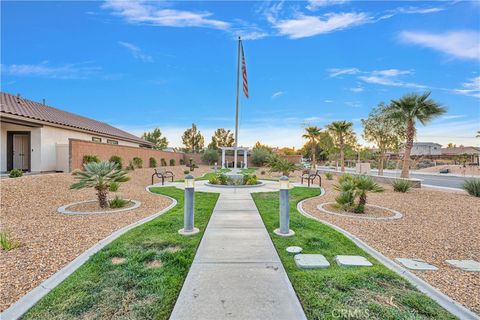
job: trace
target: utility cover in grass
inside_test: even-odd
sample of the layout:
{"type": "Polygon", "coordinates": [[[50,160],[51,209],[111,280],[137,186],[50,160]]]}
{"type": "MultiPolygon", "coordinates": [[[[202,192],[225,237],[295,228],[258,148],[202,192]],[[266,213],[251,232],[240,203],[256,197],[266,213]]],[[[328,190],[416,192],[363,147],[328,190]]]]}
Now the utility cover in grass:
{"type": "Polygon", "coordinates": [[[339,255],[335,257],[335,260],[339,266],[346,267],[371,267],[372,263],[368,261],[365,257],[359,256],[339,255]]]}
{"type": "Polygon", "coordinates": [[[320,254],[297,254],[294,258],[297,267],[305,269],[309,269],[326,268],[330,266],[330,264],[324,256],[320,254]]]}
{"type": "Polygon", "coordinates": [[[480,262],[479,262],[472,260],[446,260],[447,263],[453,266],[461,269],[465,271],[474,272],[480,272],[480,262]]]}
{"type": "Polygon", "coordinates": [[[416,259],[400,258],[396,258],[397,261],[407,268],[413,270],[426,271],[426,270],[430,271],[434,271],[438,270],[438,268],[432,265],[421,259],[416,259]]]}
{"type": "Polygon", "coordinates": [[[286,251],[290,253],[294,253],[294,254],[302,252],[303,249],[301,247],[295,246],[291,246],[286,248],[286,251]]]}

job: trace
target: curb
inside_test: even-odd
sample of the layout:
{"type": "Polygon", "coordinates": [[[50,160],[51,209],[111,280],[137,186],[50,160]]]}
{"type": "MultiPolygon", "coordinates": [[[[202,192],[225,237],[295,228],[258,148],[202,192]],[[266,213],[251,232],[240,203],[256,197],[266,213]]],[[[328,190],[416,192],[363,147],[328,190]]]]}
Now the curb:
{"type": "Polygon", "coordinates": [[[142,203],[136,200],[128,200],[134,204],[134,205],[130,207],[107,211],[96,211],[88,212],[72,211],[66,210],[70,207],[75,205],[85,203],[96,202],[99,200],[88,200],[84,201],[76,202],[65,205],[58,208],[57,211],[58,212],[62,214],[73,215],[84,215],[101,214],[116,213],[120,212],[129,211],[139,208],[141,204],[142,203]]]}
{"type": "MultiPolygon", "coordinates": [[[[0,314],[0,318],[3,320],[11,320],[18,319],[22,316],[41,299],[73,273],[86,262],[88,261],[90,257],[102,249],[116,239],[128,231],[136,227],[152,220],[167,212],[177,205],[177,201],[171,197],[165,196],[173,201],[170,205],[158,212],[122,228],[114,232],[84,252],[68,264],[39,285],[26,294],[7,309],[0,314]]],[[[150,192],[147,187],[148,192],[150,192]]]]}
{"type": "Polygon", "coordinates": [[[327,202],[317,205],[318,209],[323,212],[332,215],[351,218],[355,219],[376,220],[384,220],[384,221],[400,219],[404,216],[399,212],[395,210],[381,206],[366,204],[366,208],[368,206],[385,210],[393,214],[392,216],[384,217],[365,217],[361,215],[356,216],[345,214],[333,212],[328,210],[324,208],[325,205],[330,204],[334,204],[334,202],[327,202]]]}
{"type": "MultiPolygon", "coordinates": [[[[359,247],[365,251],[370,255],[389,269],[393,271],[411,283],[417,289],[432,299],[449,312],[460,319],[473,320],[480,319],[480,317],[468,309],[452,299],[411,272],[400,266],[393,261],[374,249],[364,242],[349,232],[333,224],[315,217],[303,210],[302,203],[310,199],[304,199],[297,204],[297,210],[304,216],[329,226],[341,233],[354,242],[359,247]]],[[[325,194],[325,191],[322,187],[321,197],[325,194]]]]}
{"type": "Polygon", "coordinates": [[[445,187],[439,186],[434,185],[422,184],[422,187],[429,188],[431,188],[446,191],[451,191],[463,193],[468,194],[465,190],[458,188],[445,187]]]}

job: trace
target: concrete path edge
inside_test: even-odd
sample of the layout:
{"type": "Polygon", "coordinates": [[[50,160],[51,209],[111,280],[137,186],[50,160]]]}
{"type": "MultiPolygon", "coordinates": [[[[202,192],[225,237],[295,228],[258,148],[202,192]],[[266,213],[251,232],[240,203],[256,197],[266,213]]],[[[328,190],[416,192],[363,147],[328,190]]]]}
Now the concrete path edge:
{"type": "MultiPolygon", "coordinates": [[[[393,271],[408,281],[420,291],[430,297],[445,309],[460,319],[470,320],[471,319],[480,319],[480,317],[467,308],[463,306],[423,280],[374,249],[352,234],[345,230],[333,224],[313,216],[306,212],[302,207],[303,203],[310,199],[304,199],[297,204],[297,210],[304,216],[329,226],[341,233],[350,239],[359,247],[365,251],[389,269],[393,271]]],[[[318,196],[323,196],[326,191],[322,188],[321,194],[318,196]]]]}
{"type": "MultiPolygon", "coordinates": [[[[163,195],[173,201],[170,205],[160,211],[122,228],[114,232],[84,252],[68,264],[21,298],[7,309],[0,314],[0,319],[5,320],[15,320],[21,317],[40,300],[68,277],[86,262],[88,261],[90,257],[102,249],[120,236],[134,228],[152,220],[167,212],[177,205],[177,201],[173,198],[163,195]]],[[[149,189],[151,186],[146,187],[146,191],[153,194],[149,189]]]]}

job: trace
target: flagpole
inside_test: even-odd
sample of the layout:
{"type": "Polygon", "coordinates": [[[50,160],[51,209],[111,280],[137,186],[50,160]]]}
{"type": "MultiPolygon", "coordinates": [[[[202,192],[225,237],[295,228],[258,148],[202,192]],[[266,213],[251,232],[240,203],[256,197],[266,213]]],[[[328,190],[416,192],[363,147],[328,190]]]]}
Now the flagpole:
{"type": "Polygon", "coordinates": [[[234,152],[234,168],[237,168],[237,157],[238,137],[238,124],[239,104],[239,83],[240,63],[240,53],[241,39],[239,35],[238,40],[238,50],[237,71],[237,79],[236,100],[236,106],[235,127],[235,140],[234,147],[235,145],[234,152]]]}

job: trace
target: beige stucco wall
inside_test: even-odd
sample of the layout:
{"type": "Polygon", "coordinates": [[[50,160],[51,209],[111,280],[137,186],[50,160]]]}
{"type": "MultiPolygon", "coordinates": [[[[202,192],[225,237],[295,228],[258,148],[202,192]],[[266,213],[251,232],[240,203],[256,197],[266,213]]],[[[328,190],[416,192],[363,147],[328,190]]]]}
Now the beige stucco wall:
{"type": "MultiPolygon", "coordinates": [[[[68,153],[65,154],[67,158],[63,159],[65,152],[60,152],[61,155],[58,155],[61,159],[57,165],[57,145],[69,145],[69,138],[92,141],[92,137],[98,137],[102,139],[102,143],[106,143],[107,137],[100,135],[86,133],[60,128],[48,126],[44,126],[40,128],[33,128],[5,123],[1,123],[0,149],[1,153],[0,160],[0,171],[7,171],[7,131],[27,131],[31,132],[31,171],[34,172],[62,170],[68,162],[68,153]]],[[[118,141],[119,145],[139,147],[138,144],[116,139],[111,139],[118,141]]]]}

